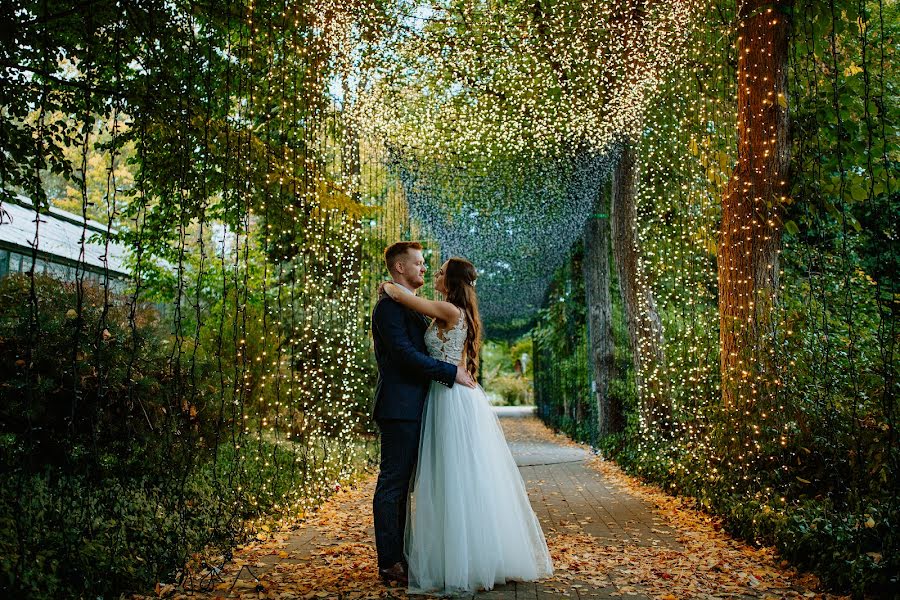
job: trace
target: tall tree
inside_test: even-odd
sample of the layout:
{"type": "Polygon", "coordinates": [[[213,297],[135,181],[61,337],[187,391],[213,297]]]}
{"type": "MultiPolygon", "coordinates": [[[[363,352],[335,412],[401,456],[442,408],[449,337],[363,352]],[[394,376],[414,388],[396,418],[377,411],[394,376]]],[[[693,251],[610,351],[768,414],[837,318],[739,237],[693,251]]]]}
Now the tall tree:
{"type": "Polygon", "coordinates": [[[718,274],[722,391],[723,404],[728,409],[743,410],[756,400],[769,370],[769,337],[779,282],[779,254],[782,238],[781,208],[788,186],[788,172],[790,157],[786,84],[788,52],[789,25],[785,17],[786,3],[766,0],[747,0],[739,7],[738,68],[738,147],[737,162],[722,198],[722,216],[718,249],[718,274]]]}
{"type": "MultiPolygon", "coordinates": [[[[613,235],[612,246],[633,360],[639,409],[645,424],[655,429],[667,427],[671,410],[668,394],[663,385],[665,380],[660,371],[664,364],[664,342],[663,329],[648,276],[641,267],[641,244],[637,234],[637,151],[638,137],[641,127],[639,122],[630,132],[623,132],[619,159],[613,171],[611,207],[613,235]]],[[[653,35],[648,14],[660,6],[655,0],[630,0],[619,5],[615,21],[626,40],[626,45],[645,46],[647,38],[653,35]]],[[[641,90],[645,82],[641,75],[650,65],[649,55],[631,53],[625,57],[620,75],[625,82],[625,89],[641,90]]]]}
{"type": "Polygon", "coordinates": [[[623,301],[627,328],[634,361],[635,379],[640,409],[645,423],[650,424],[657,420],[664,427],[670,412],[669,400],[661,386],[662,376],[650,376],[664,365],[664,349],[663,329],[652,292],[640,265],[641,246],[636,229],[636,170],[637,152],[631,140],[622,143],[621,155],[613,172],[612,187],[612,244],[621,296],[623,301]]]}
{"type": "Polygon", "coordinates": [[[608,209],[608,185],[598,197],[594,215],[587,220],[584,229],[584,250],[583,271],[587,307],[588,351],[592,373],[594,399],[597,405],[598,423],[598,434],[602,437],[622,430],[622,407],[609,393],[609,385],[614,369],[614,345],[612,327],[612,310],[610,288],[610,267],[609,256],[611,239],[608,209]]]}

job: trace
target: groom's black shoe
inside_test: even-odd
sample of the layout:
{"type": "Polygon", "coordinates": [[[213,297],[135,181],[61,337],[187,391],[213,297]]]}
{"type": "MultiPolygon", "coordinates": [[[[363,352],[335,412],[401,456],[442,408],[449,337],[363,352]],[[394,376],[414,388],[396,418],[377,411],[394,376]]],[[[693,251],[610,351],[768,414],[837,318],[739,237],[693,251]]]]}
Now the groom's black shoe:
{"type": "Polygon", "coordinates": [[[385,584],[389,584],[392,582],[396,582],[404,586],[408,585],[408,577],[403,565],[400,561],[388,568],[379,569],[379,573],[385,584]]]}

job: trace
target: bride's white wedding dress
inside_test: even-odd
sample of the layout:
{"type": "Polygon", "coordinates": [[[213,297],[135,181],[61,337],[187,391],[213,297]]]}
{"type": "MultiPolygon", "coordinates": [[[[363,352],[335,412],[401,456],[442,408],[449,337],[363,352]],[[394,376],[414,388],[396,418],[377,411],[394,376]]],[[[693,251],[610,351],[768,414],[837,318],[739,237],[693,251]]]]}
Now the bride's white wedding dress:
{"type": "MultiPolygon", "coordinates": [[[[507,445],[499,423],[482,389],[455,385],[451,388],[431,384],[423,418],[417,470],[407,520],[405,550],[409,566],[409,592],[444,595],[492,588],[509,580],[531,581],[552,575],[552,564],[543,533],[529,502],[523,480],[507,445]]],[[[447,332],[440,332],[434,322],[425,333],[425,342],[431,356],[455,364],[461,363],[467,328],[465,317],[461,315],[456,325],[447,332]]]]}

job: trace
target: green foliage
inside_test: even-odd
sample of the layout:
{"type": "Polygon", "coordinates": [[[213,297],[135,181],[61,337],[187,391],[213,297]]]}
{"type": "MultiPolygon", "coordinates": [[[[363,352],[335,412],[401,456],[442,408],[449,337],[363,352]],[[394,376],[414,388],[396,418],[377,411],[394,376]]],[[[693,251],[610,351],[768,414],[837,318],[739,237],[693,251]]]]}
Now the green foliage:
{"type": "Polygon", "coordinates": [[[529,405],[533,404],[533,394],[531,382],[530,380],[518,375],[501,374],[491,377],[489,391],[493,394],[497,394],[502,398],[504,405],[510,406],[529,405]]]}
{"type": "MultiPolygon", "coordinates": [[[[721,202],[734,160],[734,39],[706,31],[697,36],[696,60],[660,88],[665,100],[649,113],[641,145],[641,171],[637,222],[645,269],[663,327],[666,388],[674,425],[664,430],[640,422],[636,409],[632,364],[618,292],[612,291],[616,374],[609,388],[626,409],[626,430],[594,444],[630,471],[673,492],[694,497],[699,508],[723,516],[730,532],[752,542],[772,544],[798,567],[816,572],[829,587],[861,595],[895,595],[900,571],[897,520],[900,513],[900,451],[897,444],[898,387],[897,334],[899,196],[897,192],[898,78],[889,66],[896,54],[900,9],[894,2],[794,2],[788,97],[777,102],[791,111],[791,194],[783,200],[784,243],[780,255],[779,293],[773,329],[763,335],[773,349],[752,403],[738,411],[722,404],[719,376],[719,321],[716,258],[721,202]]],[[[558,296],[550,295],[534,338],[548,347],[545,360],[536,362],[535,380],[540,413],[548,422],[574,436],[582,435],[563,399],[567,380],[579,379],[581,366],[566,361],[578,351],[566,344],[578,312],[565,319],[558,296]]],[[[573,270],[555,277],[555,291],[578,287],[580,272],[573,270]]],[[[723,2],[721,15],[728,21],[733,6],[723,2]]]]}
{"type": "MultiPolygon", "coordinates": [[[[3,588],[20,597],[78,598],[86,594],[111,596],[124,589],[141,589],[177,575],[189,557],[200,551],[225,552],[245,534],[244,522],[261,515],[312,508],[366,459],[367,449],[328,435],[329,427],[308,431],[302,425],[308,418],[272,409],[277,397],[255,391],[263,374],[248,377],[252,397],[233,392],[232,377],[243,372],[227,336],[219,354],[210,336],[219,323],[213,317],[196,346],[169,333],[156,308],[139,308],[133,318],[126,297],[105,298],[103,288],[90,285],[79,286],[39,276],[34,281],[38,321],[31,321],[31,280],[26,276],[10,276],[0,281],[0,469],[3,475],[0,485],[0,580],[3,588]],[[296,443],[262,426],[267,419],[295,429],[296,443]]],[[[304,410],[326,422],[328,416],[318,399],[304,410]]],[[[227,307],[230,294],[210,314],[227,307]]]]}
{"type": "MultiPolygon", "coordinates": [[[[0,366],[4,383],[0,390],[0,424],[3,441],[0,460],[4,474],[0,518],[16,524],[2,529],[3,578],[9,588],[33,597],[77,597],[86,589],[108,594],[117,589],[139,587],[174,569],[189,549],[219,541],[215,536],[234,535],[214,526],[229,512],[229,495],[201,478],[178,482],[171,473],[190,471],[211,459],[214,420],[211,415],[218,399],[189,377],[170,368],[170,340],[161,329],[159,315],[154,309],[138,309],[131,329],[129,308],[121,297],[106,302],[102,288],[89,285],[62,284],[50,278],[35,277],[34,285],[39,321],[31,321],[30,278],[10,276],[0,282],[0,366]],[[166,390],[185,389],[185,403],[176,403],[166,390]],[[185,510],[177,510],[185,495],[191,499],[185,510]]],[[[212,365],[200,361],[197,371],[210,374],[212,365]]]]}
{"type": "MultiPolygon", "coordinates": [[[[109,444],[106,451],[115,456],[119,446],[133,436],[142,436],[162,426],[169,418],[164,390],[176,382],[168,367],[167,340],[160,327],[159,313],[152,309],[141,309],[134,316],[136,328],[132,335],[129,310],[121,298],[108,304],[102,288],[91,285],[62,284],[48,277],[36,276],[34,283],[35,305],[41,312],[32,314],[31,283],[26,276],[10,276],[0,281],[0,377],[4,383],[0,390],[3,400],[0,414],[6,432],[22,436],[28,433],[31,446],[27,455],[18,457],[38,471],[45,465],[79,464],[88,453],[76,450],[70,454],[67,445],[109,444]],[[104,420],[97,423],[98,413],[104,420]]],[[[102,459],[99,464],[80,464],[82,468],[102,467],[102,459]]]]}
{"type": "Polygon", "coordinates": [[[866,589],[871,593],[888,597],[897,590],[891,581],[900,568],[900,560],[894,550],[897,546],[897,523],[900,516],[895,505],[870,505],[861,512],[848,513],[835,509],[827,499],[807,499],[788,513],[775,519],[774,539],[783,555],[802,567],[819,569],[827,585],[842,588],[866,589]],[[820,564],[825,561],[831,561],[836,568],[823,570],[820,564]]]}
{"type": "MultiPolygon", "coordinates": [[[[266,514],[300,513],[317,505],[367,460],[362,438],[369,431],[368,402],[375,379],[360,302],[360,263],[381,252],[379,230],[361,233],[356,134],[346,127],[327,90],[335,69],[337,36],[310,4],[145,2],[129,3],[12,0],[1,10],[0,131],[0,201],[17,193],[110,223],[131,252],[132,287],[128,297],[106,296],[101,289],[36,278],[34,299],[27,276],[0,283],[0,432],[3,475],[1,520],[16,523],[2,531],[3,587],[19,597],[110,596],[175,577],[190,555],[208,547],[227,555],[249,519],[266,514]]],[[[373,9],[357,31],[374,40],[384,3],[341,5],[334,10],[373,9]]]]}
{"type": "Polygon", "coordinates": [[[483,373],[483,385],[489,396],[498,397],[505,406],[533,405],[533,384],[531,376],[532,345],[530,335],[511,343],[503,341],[487,340],[483,346],[481,354],[481,369],[483,373]]]}
{"type": "Polygon", "coordinates": [[[596,407],[590,388],[590,376],[586,350],[586,320],[584,286],[580,276],[582,251],[578,244],[567,262],[553,273],[545,308],[540,311],[536,325],[533,331],[535,398],[539,415],[548,425],[578,440],[594,444],[598,443],[596,407]]]}

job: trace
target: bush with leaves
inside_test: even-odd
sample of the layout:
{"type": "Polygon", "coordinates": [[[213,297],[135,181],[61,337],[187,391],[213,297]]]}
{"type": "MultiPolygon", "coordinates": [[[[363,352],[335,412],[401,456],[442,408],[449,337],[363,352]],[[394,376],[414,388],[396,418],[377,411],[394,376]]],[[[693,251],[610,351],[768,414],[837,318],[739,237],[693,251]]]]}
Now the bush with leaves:
{"type": "Polygon", "coordinates": [[[128,298],[106,295],[102,287],[66,283],[36,275],[33,290],[28,276],[11,276],[0,280],[0,558],[0,588],[18,597],[58,598],[114,595],[123,590],[143,590],[158,580],[174,578],[190,557],[204,548],[226,554],[245,532],[246,519],[320,502],[339,480],[348,476],[347,465],[359,465],[366,459],[362,448],[346,448],[334,440],[300,437],[301,445],[270,436],[260,425],[270,413],[248,401],[236,404],[228,393],[236,356],[215,354],[215,345],[202,337],[203,348],[182,339],[180,367],[175,341],[153,306],[139,306],[133,311],[128,298]]]}

